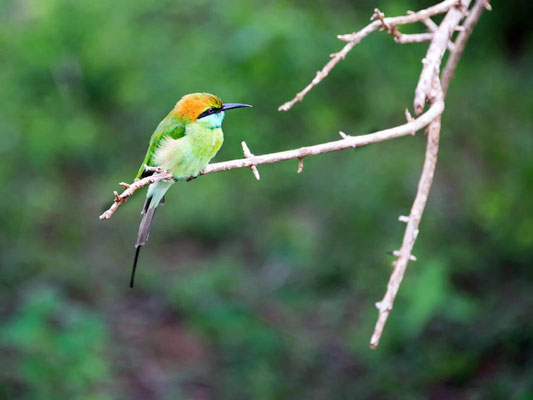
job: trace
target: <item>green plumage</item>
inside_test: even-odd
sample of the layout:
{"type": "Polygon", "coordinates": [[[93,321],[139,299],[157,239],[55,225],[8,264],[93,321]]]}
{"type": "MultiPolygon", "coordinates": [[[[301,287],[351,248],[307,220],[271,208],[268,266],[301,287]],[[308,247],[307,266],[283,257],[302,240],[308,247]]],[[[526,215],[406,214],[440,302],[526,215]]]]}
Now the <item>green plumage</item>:
{"type": "Polygon", "coordinates": [[[241,104],[224,104],[215,96],[205,93],[196,93],[185,96],[177,103],[175,107],[161,122],[152,135],[146,155],[135,178],[142,178],[145,174],[145,165],[156,167],[171,171],[174,177],[174,181],[161,181],[151,184],[148,189],[146,202],[141,212],[143,216],[139,229],[137,240],[135,245],[136,251],[130,284],[133,288],[135,271],[140,249],[147,241],[156,209],[161,203],[167,190],[177,181],[195,177],[204,169],[219,150],[223,142],[223,133],[221,127],[225,114],[225,110],[249,106],[241,104]]]}
{"type": "Polygon", "coordinates": [[[152,163],[152,158],[155,150],[158,146],[161,140],[167,137],[170,137],[174,139],[179,139],[185,135],[185,120],[178,118],[169,113],[160,123],[152,135],[144,161],[141,165],[136,178],[140,178],[143,176],[145,165],[153,166],[152,163]]]}

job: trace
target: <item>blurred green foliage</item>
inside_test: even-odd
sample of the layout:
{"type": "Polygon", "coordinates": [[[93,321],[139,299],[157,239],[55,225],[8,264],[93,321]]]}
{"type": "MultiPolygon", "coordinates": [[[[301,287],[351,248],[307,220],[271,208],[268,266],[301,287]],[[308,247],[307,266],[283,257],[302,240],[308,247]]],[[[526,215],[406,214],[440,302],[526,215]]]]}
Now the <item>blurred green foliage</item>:
{"type": "MultiPolygon", "coordinates": [[[[336,139],[338,129],[355,135],[402,123],[404,110],[411,102],[426,45],[397,46],[385,33],[366,38],[326,79],[289,113],[278,113],[275,108],[298,92],[341,44],[335,37],[366,25],[376,2],[323,1],[207,2],[120,0],[5,0],[0,2],[0,175],[4,188],[0,201],[1,311],[0,315],[1,397],[8,399],[389,399],[528,399],[533,397],[533,297],[533,207],[533,95],[533,36],[528,26],[532,8],[527,1],[493,2],[494,12],[484,14],[466,49],[449,92],[436,177],[415,250],[419,262],[410,265],[378,351],[368,350],[368,342],[377,314],[374,305],[386,291],[391,259],[385,252],[399,247],[404,227],[396,219],[411,206],[423,160],[424,135],[306,159],[303,174],[296,174],[296,161],[261,167],[262,181],[256,182],[248,169],[219,173],[174,186],[156,219],[150,242],[142,253],[135,290],[127,287],[143,194],[138,194],[108,222],[97,221],[118,182],[132,180],[144,155],[152,130],[179,98],[190,91],[210,91],[228,102],[253,103],[254,109],[228,114],[224,126],[226,141],[216,160],[241,157],[240,140],[245,140],[256,155],[336,139]]],[[[432,1],[387,0],[378,5],[388,15],[430,5],[432,1]]]]}
{"type": "MultiPolygon", "coordinates": [[[[107,339],[101,318],[64,298],[51,288],[33,288],[19,306],[18,313],[9,320],[3,328],[0,339],[3,346],[11,348],[11,356],[4,360],[4,368],[8,361],[11,367],[4,369],[4,374],[31,387],[33,398],[56,398],[59,394],[74,399],[103,399],[111,398],[103,393],[98,393],[96,388],[105,382],[108,371],[108,363],[103,354],[103,344],[107,339]]],[[[17,398],[14,387],[5,386],[1,393],[7,398],[17,398]]]]}

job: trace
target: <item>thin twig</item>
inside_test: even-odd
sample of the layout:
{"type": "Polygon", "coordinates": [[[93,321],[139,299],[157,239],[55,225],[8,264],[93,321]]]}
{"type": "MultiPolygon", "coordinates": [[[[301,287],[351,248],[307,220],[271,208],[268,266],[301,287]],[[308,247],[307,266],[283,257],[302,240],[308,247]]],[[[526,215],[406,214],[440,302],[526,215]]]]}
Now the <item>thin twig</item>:
{"type": "Polygon", "coordinates": [[[430,18],[426,18],[419,21],[421,22],[428,28],[429,32],[434,32],[438,29],[438,25],[430,18]]]}
{"type": "MultiPolygon", "coordinates": [[[[387,21],[383,12],[376,8],[372,17],[371,16],[371,20],[379,20],[382,26],[381,29],[387,32],[394,37],[395,42],[400,44],[419,43],[424,42],[431,41],[433,37],[433,33],[431,32],[411,34],[404,34],[400,32],[396,25],[388,22],[387,21]]],[[[409,15],[413,14],[408,12],[408,16],[409,15]]]]}
{"type": "Polygon", "coordinates": [[[172,180],[173,176],[171,172],[160,168],[145,166],[145,170],[149,172],[154,172],[153,175],[140,179],[136,179],[131,185],[123,182],[119,184],[126,189],[119,195],[115,190],[114,195],[114,201],[111,207],[98,217],[100,220],[109,219],[115,213],[119,206],[126,202],[135,192],[143,187],[159,181],[168,180],[172,180]]]}
{"type": "Polygon", "coordinates": [[[458,7],[452,7],[448,12],[439,27],[434,33],[434,37],[431,43],[424,59],[422,60],[423,66],[417,86],[415,90],[414,105],[414,110],[417,115],[421,114],[424,108],[426,101],[431,101],[430,96],[430,91],[435,77],[439,75],[441,62],[448,43],[456,27],[462,18],[471,0],[461,0],[458,7]]]}
{"type": "Polygon", "coordinates": [[[455,51],[450,54],[442,74],[441,80],[443,95],[446,96],[449,85],[466,44],[472,32],[475,25],[476,25],[485,9],[491,10],[489,0],[482,1],[477,1],[472,7],[468,16],[463,23],[464,30],[460,32],[455,41],[455,51]]]}
{"type": "Polygon", "coordinates": [[[199,175],[204,175],[215,172],[231,170],[237,168],[248,168],[254,165],[259,165],[279,162],[294,159],[298,159],[325,153],[347,149],[384,141],[412,134],[413,131],[417,131],[425,127],[434,119],[441,114],[444,109],[444,102],[436,102],[423,114],[409,122],[402,125],[368,134],[356,136],[346,135],[345,139],[310,146],[302,147],[297,149],[262,155],[211,164],[208,165],[199,175]]]}
{"type": "MultiPolygon", "coordinates": [[[[394,269],[389,281],[384,298],[375,305],[379,311],[378,319],[370,343],[371,348],[375,349],[378,345],[399,288],[411,256],[411,252],[419,232],[419,225],[427,200],[432,183],[437,160],[441,123],[440,114],[428,127],[428,139],[423,170],[419,183],[417,193],[409,217],[401,216],[400,220],[407,223],[401,248],[398,252],[398,259],[393,263],[394,269]]],[[[460,57],[460,54],[456,56],[452,53],[442,75],[444,81],[442,85],[438,76],[438,65],[440,65],[441,58],[438,62],[435,73],[432,78],[432,86],[426,90],[425,94],[430,102],[435,101],[444,101],[446,92],[443,86],[448,85],[460,57]]],[[[451,9],[435,33],[435,38],[427,52],[442,52],[449,39],[437,31],[451,32],[455,29],[453,25],[459,23],[462,17],[456,15],[456,9],[451,9]],[[454,18],[448,18],[451,13],[454,18]],[[435,47],[438,40],[438,50],[435,47]]],[[[456,47],[461,52],[464,47],[473,27],[478,21],[487,0],[477,0],[464,23],[465,29],[459,36],[456,42],[456,47]]],[[[466,13],[468,3],[465,5],[461,12],[466,13]]]]}
{"type": "Polygon", "coordinates": [[[440,115],[430,123],[428,130],[428,140],[426,150],[426,157],[416,196],[409,217],[407,217],[407,226],[405,231],[401,248],[395,255],[398,255],[398,259],[393,263],[394,269],[391,275],[384,298],[376,304],[379,314],[373,334],[370,341],[370,347],[373,349],[377,348],[387,320],[390,313],[393,307],[394,301],[405,273],[408,263],[411,258],[411,252],[416,240],[418,233],[418,228],[427,200],[431,187],[437,160],[441,121],[440,115]]]}
{"type": "MultiPolygon", "coordinates": [[[[430,18],[429,18],[421,20],[421,22],[428,28],[429,32],[434,32],[438,29],[438,25],[430,18]]],[[[447,46],[448,50],[451,52],[455,51],[455,47],[451,40],[449,40],[447,46]]]]}
{"type": "Polygon", "coordinates": [[[431,41],[433,37],[433,34],[429,32],[413,34],[403,34],[399,32],[398,31],[394,39],[396,43],[402,44],[419,43],[431,41]]]}
{"type": "MultiPolygon", "coordinates": [[[[348,42],[340,51],[331,55],[331,59],[321,70],[317,72],[315,78],[301,91],[291,100],[285,103],[278,108],[279,111],[287,111],[297,102],[302,101],[304,97],[310,90],[321,82],[331,71],[339,61],[343,60],[352,49],[356,45],[364,38],[374,31],[378,29],[382,26],[383,22],[379,20],[375,20],[359,31],[350,34],[338,35],[338,39],[348,42]]],[[[383,20],[386,24],[394,26],[422,21],[432,16],[444,13],[457,4],[457,0],[446,0],[431,7],[404,16],[392,17],[388,17],[383,20]]]]}
{"type": "MultiPolygon", "coordinates": [[[[254,155],[249,149],[245,141],[242,141],[241,144],[245,158],[250,158],[254,157],[254,155]]],[[[260,175],[256,165],[251,165],[250,168],[256,180],[260,180],[260,175]]]]}

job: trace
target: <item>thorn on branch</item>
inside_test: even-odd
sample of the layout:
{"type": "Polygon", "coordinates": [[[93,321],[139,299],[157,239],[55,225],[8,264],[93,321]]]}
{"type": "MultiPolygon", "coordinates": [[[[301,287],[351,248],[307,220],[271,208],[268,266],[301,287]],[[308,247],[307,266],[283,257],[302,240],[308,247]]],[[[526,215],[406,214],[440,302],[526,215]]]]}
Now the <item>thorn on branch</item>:
{"type": "Polygon", "coordinates": [[[375,305],[377,309],[381,312],[385,312],[386,311],[388,312],[392,310],[392,305],[389,304],[391,303],[385,304],[384,300],[380,302],[376,302],[375,305]]]}
{"type": "MultiPolygon", "coordinates": [[[[407,108],[405,110],[405,114],[407,122],[410,123],[414,121],[414,119],[407,108]]],[[[416,134],[416,130],[413,130],[410,134],[414,136],[416,134]]]]}
{"type": "Polygon", "coordinates": [[[278,106],[278,111],[288,111],[291,107],[291,103],[289,102],[287,102],[285,103],[279,107],[278,106]]]}
{"type": "MultiPolygon", "coordinates": [[[[352,135],[348,135],[342,131],[339,131],[339,136],[344,139],[349,139],[353,137],[352,135]]],[[[355,143],[351,145],[352,149],[358,148],[357,147],[357,146],[355,143]]]]}
{"type": "MultiPolygon", "coordinates": [[[[396,250],[392,252],[393,255],[397,257],[400,257],[401,255],[400,251],[398,250],[396,250]]],[[[417,259],[414,255],[410,254],[409,256],[409,260],[413,261],[417,261],[417,259]]]]}
{"type": "Polygon", "coordinates": [[[484,8],[488,11],[492,11],[492,8],[490,4],[489,0],[486,0],[484,3],[484,8]]]}
{"type": "MultiPolygon", "coordinates": [[[[343,140],[353,138],[353,136],[346,134],[342,131],[339,131],[339,134],[343,140]]],[[[353,143],[350,147],[354,148],[353,149],[357,148],[357,144],[353,143]]]]}
{"type": "Polygon", "coordinates": [[[346,134],[342,131],[339,131],[339,135],[340,135],[342,139],[346,139],[350,137],[350,136],[346,134]]]}
{"type": "MultiPolygon", "coordinates": [[[[247,145],[244,140],[243,142],[242,140],[241,144],[245,158],[250,158],[254,157],[254,154],[252,154],[247,145]]],[[[256,165],[251,165],[250,168],[253,173],[256,180],[260,180],[260,176],[257,168],[256,165]]]]}
{"type": "Polygon", "coordinates": [[[297,173],[300,174],[303,170],[303,160],[304,158],[302,157],[298,159],[300,160],[299,161],[297,173]]]}
{"type": "Polygon", "coordinates": [[[450,42],[449,40],[447,46],[448,50],[452,53],[455,52],[456,48],[454,43],[450,40],[450,42]]]}
{"type": "MultiPolygon", "coordinates": [[[[345,42],[350,42],[354,40],[355,34],[353,33],[349,34],[341,34],[337,35],[337,39],[338,39],[345,42]]],[[[337,53],[332,53],[335,54],[337,53]]]]}
{"type": "Polygon", "coordinates": [[[398,220],[401,222],[408,223],[409,221],[409,217],[407,216],[402,215],[398,217],[398,220]]]}

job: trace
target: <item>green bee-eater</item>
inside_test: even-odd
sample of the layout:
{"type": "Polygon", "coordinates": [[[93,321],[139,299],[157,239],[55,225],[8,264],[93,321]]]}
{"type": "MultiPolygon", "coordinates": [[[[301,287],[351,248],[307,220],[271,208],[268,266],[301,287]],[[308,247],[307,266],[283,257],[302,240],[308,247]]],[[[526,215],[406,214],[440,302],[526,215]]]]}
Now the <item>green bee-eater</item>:
{"type": "Polygon", "coordinates": [[[184,96],[161,122],[152,135],[147,153],[136,178],[141,178],[150,174],[145,171],[145,165],[156,167],[171,171],[174,177],[174,181],[160,181],[150,185],[147,193],[147,197],[141,212],[143,216],[139,229],[137,240],[135,245],[136,250],[129,287],[133,287],[136,267],[140,249],[147,241],[156,208],[164,201],[164,195],[175,181],[197,177],[201,170],[205,168],[218,151],[223,143],[223,133],[221,127],[226,110],[251,106],[246,104],[232,103],[223,104],[219,98],[211,94],[205,93],[195,93],[184,96]]]}

